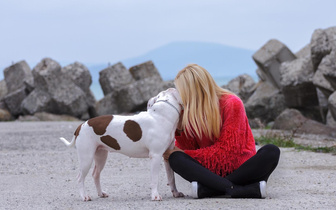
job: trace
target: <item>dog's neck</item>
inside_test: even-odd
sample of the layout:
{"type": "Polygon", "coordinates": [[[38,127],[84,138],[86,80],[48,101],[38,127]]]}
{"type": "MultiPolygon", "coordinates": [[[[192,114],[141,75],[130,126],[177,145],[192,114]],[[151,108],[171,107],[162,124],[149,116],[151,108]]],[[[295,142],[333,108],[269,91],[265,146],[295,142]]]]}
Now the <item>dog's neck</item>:
{"type": "Polygon", "coordinates": [[[158,102],[162,102],[166,103],[176,110],[179,116],[180,114],[180,112],[178,108],[168,101],[168,99],[164,100],[159,100],[155,102],[157,103],[158,102]]]}
{"type": "Polygon", "coordinates": [[[181,106],[176,102],[175,104],[173,101],[169,101],[166,99],[160,99],[162,100],[157,100],[153,106],[149,109],[147,111],[150,115],[154,115],[157,117],[164,118],[161,120],[169,121],[173,124],[177,126],[177,124],[179,120],[181,110],[181,106]],[[158,112],[161,114],[156,114],[158,113],[157,110],[159,109],[165,109],[168,111],[164,113],[166,114],[162,114],[162,112],[158,112]],[[156,106],[157,103],[162,105],[159,106],[156,106]]]}

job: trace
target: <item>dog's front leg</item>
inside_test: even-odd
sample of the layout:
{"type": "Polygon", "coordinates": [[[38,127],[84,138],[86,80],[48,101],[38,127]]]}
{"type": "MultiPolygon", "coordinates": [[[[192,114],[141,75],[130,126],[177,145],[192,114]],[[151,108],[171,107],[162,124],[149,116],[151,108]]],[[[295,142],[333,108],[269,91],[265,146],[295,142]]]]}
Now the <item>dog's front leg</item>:
{"type": "Polygon", "coordinates": [[[162,199],[162,198],[159,194],[157,188],[158,190],[158,186],[160,166],[162,155],[152,154],[151,156],[150,154],[151,164],[151,199],[157,201],[161,201],[162,199]]]}
{"type": "MultiPolygon", "coordinates": [[[[168,161],[169,160],[165,160],[164,162],[167,176],[168,182],[168,186],[169,184],[172,193],[174,197],[184,197],[184,194],[178,191],[176,187],[174,172],[170,166],[170,165],[168,161]]],[[[174,142],[173,142],[168,149],[173,149],[174,147],[174,142]]]]}
{"type": "Polygon", "coordinates": [[[178,191],[176,187],[174,172],[170,166],[168,161],[164,161],[167,175],[168,180],[168,184],[170,187],[172,193],[175,198],[178,197],[184,197],[184,194],[178,191]]]}

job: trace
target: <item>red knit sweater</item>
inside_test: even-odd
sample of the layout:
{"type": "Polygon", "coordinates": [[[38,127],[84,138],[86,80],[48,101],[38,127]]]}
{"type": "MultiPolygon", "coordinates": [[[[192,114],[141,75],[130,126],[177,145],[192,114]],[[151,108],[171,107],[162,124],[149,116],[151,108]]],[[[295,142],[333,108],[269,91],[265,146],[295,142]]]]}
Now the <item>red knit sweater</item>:
{"type": "Polygon", "coordinates": [[[251,157],[256,154],[255,142],[249,125],[244,106],[240,98],[234,95],[223,95],[220,99],[220,110],[222,122],[222,125],[219,138],[212,140],[203,136],[202,139],[187,137],[184,133],[175,136],[176,140],[176,146],[183,150],[187,154],[201,163],[205,167],[217,174],[223,177],[237,169],[239,166],[251,157]]]}

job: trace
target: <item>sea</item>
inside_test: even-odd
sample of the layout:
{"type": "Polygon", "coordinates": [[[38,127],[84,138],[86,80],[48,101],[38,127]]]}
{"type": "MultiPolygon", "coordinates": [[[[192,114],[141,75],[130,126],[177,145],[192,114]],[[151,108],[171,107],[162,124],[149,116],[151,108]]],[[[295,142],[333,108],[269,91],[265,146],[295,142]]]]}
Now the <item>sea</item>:
{"type": "MultiPolygon", "coordinates": [[[[97,81],[93,81],[90,87],[97,101],[98,101],[104,97],[104,95],[99,82],[97,81]]],[[[217,85],[222,86],[228,84],[228,82],[236,77],[237,76],[224,76],[220,77],[214,77],[214,79],[217,84],[217,85]]],[[[256,81],[257,79],[256,75],[251,77],[256,81]]]]}

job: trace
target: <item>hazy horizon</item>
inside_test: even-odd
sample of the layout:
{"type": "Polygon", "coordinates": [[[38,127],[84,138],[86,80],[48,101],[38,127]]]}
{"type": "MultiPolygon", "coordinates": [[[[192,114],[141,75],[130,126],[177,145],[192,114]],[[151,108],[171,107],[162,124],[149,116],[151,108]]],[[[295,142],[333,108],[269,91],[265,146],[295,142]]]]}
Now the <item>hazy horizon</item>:
{"type": "Polygon", "coordinates": [[[79,61],[85,63],[112,63],[142,55],[161,46],[178,41],[186,41],[209,42],[252,50],[257,50],[270,39],[277,39],[286,44],[294,53],[310,42],[311,36],[315,29],[331,27],[335,25],[336,14],[333,10],[336,6],[336,1],[330,0],[317,1],[311,0],[276,0],[272,1],[258,0],[252,1],[246,0],[236,1],[230,0],[226,1],[216,0],[205,1],[197,0],[178,1],[178,0],[165,1],[145,0],[141,1],[133,0],[114,1],[108,0],[93,1],[85,0],[51,1],[35,0],[13,0],[0,2],[0,28],[2,32],[0,42],[0,67],[4,68],[10,66],[12,61],[17,62],[24,59],[31,65],[38,63],[43,57],[50,57],[60,62],[70,62],[79,61]]]}

